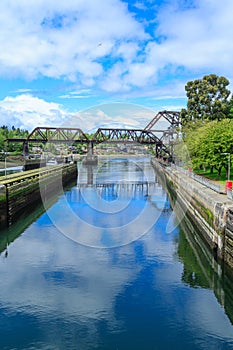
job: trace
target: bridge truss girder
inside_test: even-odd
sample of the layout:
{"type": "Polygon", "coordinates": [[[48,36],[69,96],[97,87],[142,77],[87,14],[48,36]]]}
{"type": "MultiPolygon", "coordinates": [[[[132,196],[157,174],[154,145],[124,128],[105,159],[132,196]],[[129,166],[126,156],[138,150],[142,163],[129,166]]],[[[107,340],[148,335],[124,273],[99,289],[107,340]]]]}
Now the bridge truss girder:
{"type": "Polygon", "coordinates": [[[180,112],[168,111],[164,110],[157,113],[155,117],[149,122],[145,128],[145,130],[152,130],[152,129],[154,126],[162,117],[169,122],[172,128],[175,127],[177,127],[181,125],[181,121],[180,112]]]}
{"type": "Polygon", "coordinates": [[[89,142],[88,138],[80,128],[76,128],[58,127],[59,128],[53,127],[36,127],[28,136],[27,141],[30,142],[40,142],[44,143],[48,142],[57,143],[55,142],[74,143],[78,142],[83,143],[88,143],[89,142]]]}
{"type": "Polygon", "coordinates": [[[92,138],[88,138],[86,134],[82,130],[78,128],[54,127],[37,127],[29,134],[27,138],[23,139],[7,139],[8,142],[23,142],[23,152],[26,156],[28,153],[28,147],[29,143],[68,143],[73,144],[77,143],[88,144],[90,149],[93,149],[94,144],[105,143],[109,142],[136,143],[144,145],[155,145],[156,154],[161,156],[162,152],[169,154],[169,151],[163,143],[152,131],[143,129],[123,129],[103,128],[99,128],[93,136],[92,138]]]}
{"type": "Polygon", "coordinates": [[[11,142],[20,142],[27,143],[31,142],[36,143],[45,143],[49,142],[54,143],[62,142],[67,143],[76,143],[78,142],[83,143],[87,143],[90,141],[83,131],[81,129],[77,128],[54,127],[37,127],[29,134],[27,138],[7,138],[6,141],[11,142]]]}
{"type": "Polygon", "coordinates": [[[148,130],[142,129],[121,129],[103,128],[99,128],[94,135],[91,141],[92,144],[106,143],[110,142],[114,143],[115,142],[120,143],[118,142],[125,143],[138,143],[138,144],[155,146],[156,156],[160,156],[164,153],[168,154],[170,157],[170,153],[166,146],[163,144],[162,140],[158,138],[155,134],[148,130]]]}
{"type": "Polygon", "coordinates": [[[161,144],[161,140],[151,132],[146,130],[140,129],[121,129],[103,128],[99,128],[94,135],[92,139],[93,144],[94,143],[115,142],[131,143],[150,144],[161,144]]]}

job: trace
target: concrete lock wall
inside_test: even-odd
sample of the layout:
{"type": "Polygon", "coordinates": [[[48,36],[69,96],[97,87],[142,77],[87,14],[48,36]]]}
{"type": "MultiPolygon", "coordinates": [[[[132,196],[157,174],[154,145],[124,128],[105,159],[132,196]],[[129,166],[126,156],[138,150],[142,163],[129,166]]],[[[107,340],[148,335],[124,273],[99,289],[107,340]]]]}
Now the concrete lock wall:
{"type": "Polygon", "coordinates": [[[67,164],[65,165],[61,165],[49,167],[45,167],[38,169],[30,170],[20,173],[16,173],[13,175],[9,175],[7,178],[3,177],[0,180],[0,223],[4,225],[11,224],[16,219],[19,214],[28,209],[31,205],[36,203],[41,200],[41,194],[48,196],[58,192],[61,187],[56,185],[61,181],[64,186],[77,177],[77,164],[67,164]]]}
{"type": "Polygon", "coordinates": [[[0,184],[0,223],[2,222],[6,222],[7,218],[7,204],[6,197],[7,199],[6,194],[6,187],[4,185],[0,184]]]}
{"type": "Polygon", "coordinates": [[[160,179],[164,181],[168,191],[173,199],[173,203],[179,203],[179,206],[182,207],[184,214],[188,216],[192,221],[215,254],[233,268],[233,249],[225,249],[229,244],[232,232],[229,232],[229,224],[227,232],[226,225],[228,218],[228,214],[233,206],[233,202],[227,198],[227,196],[223,194],[219,194],[207,187],[194,180],[188,176],[169,166],[165,166],[153,158],[152,164],[160,178],[160,179]]]}

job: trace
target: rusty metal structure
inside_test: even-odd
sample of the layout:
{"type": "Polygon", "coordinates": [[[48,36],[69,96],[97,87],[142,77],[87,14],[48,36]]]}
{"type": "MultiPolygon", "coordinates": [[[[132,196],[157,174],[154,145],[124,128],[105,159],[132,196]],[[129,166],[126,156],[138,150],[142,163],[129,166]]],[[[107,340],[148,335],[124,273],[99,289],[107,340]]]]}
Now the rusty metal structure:
{"type": "Polygon", "coordinates": [[[78,143],[76,142],[84,143],[89,141],[87,136],[84,134],[82,130],[78,128],[56,127],[36,127],[28,136],[26,139],[18,138],[20,139],[14,138],[15,139],[8,138],[7,141],[10,142],[28,142],[45,143],[50,142],[55,143],[59,142],[70,143],[78,143]]]}
{"type": "Polygon", "coordinates": [[[172,128],[177,127],[181,125],[181,121],[180,112],[168,111],[164,110],[157,113],[155,117],[146,125],[145,130],[152,130],[155,124],[162,118],[163,118],[169,122],[172,128]]]}
{"type": "Polygon", "coordinates": [[[77,143],[86,143],[88,144],[90,140],[88,138],[80,128],[57,127],[36,127],[28,136],[27,138],[15,138],[13,139],[9,138],[5,141],[12,142],[23,142],[23,155],[28,155],[28,149],[29,143],[40,143],[45,144],[49,142],[52,143],[68,143],[72,144],[77,143]]]}
{"type": "Polygon", "coordinates": [[[161,144],[161,140],[157,137],[151,132],[147,130],[141,129],[119,129],[103,128],[99,128],[94,135],[91,141],[94,143],[111,142],[120,142],[129,143],[131,142],[143,144],[161,144]]]}
{"type": "Polygon", "coordinates": [[[168,147],[164,145],[163,139],[164,135],[173,134],[175,128],[181,124],[179,112],[163,111],[157,113],[155,117],[151,121],[144,129],[128,129],[106,128],[99,128],[91,138],[86,135],[80,128],[58,127],[37,127],[29,134],[27,138],[13,138],[15,139],[7,138],[7,142],[23,142],[23,154],[28,155],[28,147],[29,143],[38,143],[42,144],[49,143],[65,143],[74,144],[79,143],[87,145],[89,150],[93,150],[95,144],[112,142],[137,143],[144,145],[154,145],[157,156],[164,154],[171,155],[168,147]],[[170,128],[167,130],[153,130],[154,126],[162,117],[170,123],[170,128]],[[160,138],[155,135],[155,131],[163,132],[163,136],[160,138]]]}
{"type": "Polygon", "coordinates": [[[162,152],[170,155],[168,150],[161,140],[155,135],[150,131],[143,129],[119,129],[103,128],[99,128],[96,132],[93,137],[90,141],[91,143],[91,148],[95,144],[112,142],[133,143],[138,143],[144,145],[155,145],[155,150],[156,156],[162,155],[162,152]]]}
{"type": "Polygon", "coordinates": [[[161,141],[165,146],[168,152],[172,157],[173,159],[174,147],[174,141],[178,136],[179,133],[178,128],[182,125],[181,123],[181,119],[180,112],[174,111],[168,111],[164,110],[157,113],[153,119],[146,125],[145,130],[149,130],[153,133],[161,133],[162,131],[162,135],[160,138],[161,141]],[[166,120],[169,124],[169,127],[165,130],[155,130],[154,127],[158,122],[158,121],[162,119],[166,120]]]}

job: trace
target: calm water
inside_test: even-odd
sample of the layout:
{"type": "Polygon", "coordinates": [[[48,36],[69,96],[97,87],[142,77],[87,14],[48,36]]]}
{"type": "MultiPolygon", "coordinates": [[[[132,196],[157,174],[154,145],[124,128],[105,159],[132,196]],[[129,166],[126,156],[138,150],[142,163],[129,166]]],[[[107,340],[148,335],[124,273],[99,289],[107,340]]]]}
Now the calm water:
{"type": "Polygon", "coordinates": [[[233,289],[231,276],[214,260],[191,226],[177,226],[177,218],[173,212],[165,191],[158,181],[147,159],[101,160],[97,168],[80,167],[79,172],[78,184],[69,189],[52,204],[45,199],[46,213],[40,207],[6,231],[2,232],[0,239],[0,271],[1,277],[0,300],[0,349],[81,349],[157,349],[162,350],[185,349],[233,349],[233,289]]]}

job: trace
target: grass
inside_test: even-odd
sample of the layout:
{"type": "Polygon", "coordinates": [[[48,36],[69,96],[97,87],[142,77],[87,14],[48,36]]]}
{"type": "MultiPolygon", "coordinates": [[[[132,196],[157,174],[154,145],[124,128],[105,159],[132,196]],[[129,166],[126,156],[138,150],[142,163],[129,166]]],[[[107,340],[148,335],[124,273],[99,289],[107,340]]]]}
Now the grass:
{"type": "MultiPolygon", "coordinates": [[[[226,181],[227,181],[226,170],[224,169],[223,168],[220,176],[219,176],[216,169],[213,170],[213,173],[211,173],[209,168],[207,168],[206,171],[205,171],[198,169],[194,169],[194,172],[197,174],[207,178],[207,179],[218,182],[220,184],[225,185],[226,181]]],[[[230,178],[231,181],[233,181],[233,173],[232,176],[230,178]]]]}

